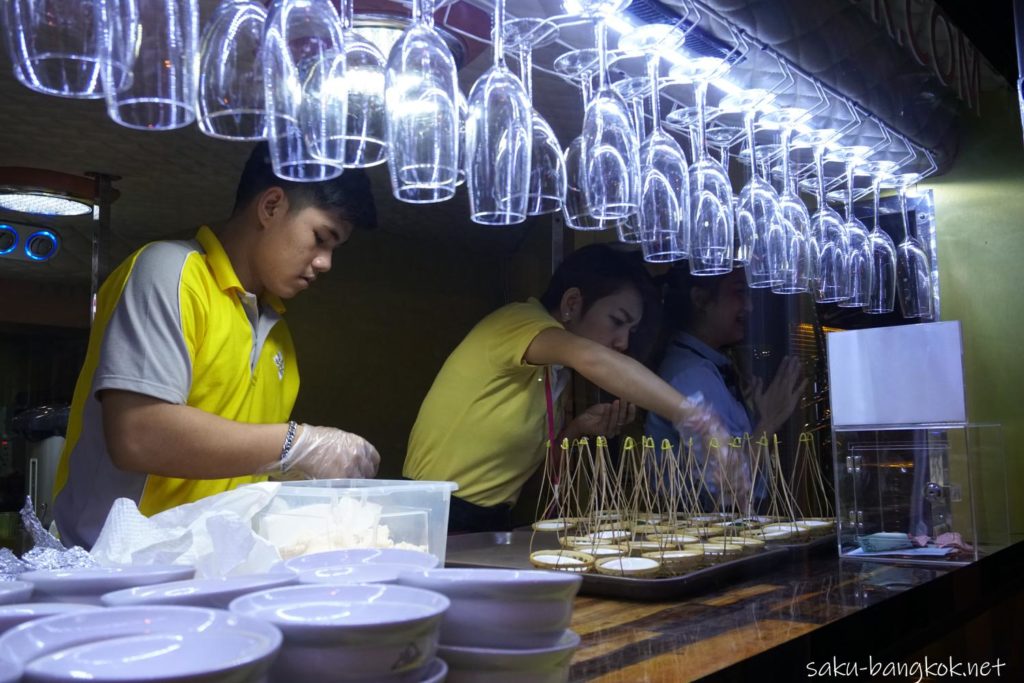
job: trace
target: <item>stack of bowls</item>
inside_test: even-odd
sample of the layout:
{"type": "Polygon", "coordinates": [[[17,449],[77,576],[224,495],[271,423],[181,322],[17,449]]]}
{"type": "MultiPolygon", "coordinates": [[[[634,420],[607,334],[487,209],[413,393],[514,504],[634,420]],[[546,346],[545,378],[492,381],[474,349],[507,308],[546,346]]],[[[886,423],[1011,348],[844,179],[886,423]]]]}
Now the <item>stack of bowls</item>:
{"type": "Polygon", "coordinates": [[[243,596],[229,603],[231,612],[272,624],[281,630],[285,641],[270,671],[270,682],[317,681],[321,683],[372,681],[383,683],[421,683],[444,666],[435,662],[441,617],[450,604],[448,598],[433,592],[400,586],[377,584],[321,585],[310,584],[273,589],[243,596]]]}
{"type": "Polygon", "coordinates": [[[5,677],[12,671],[24,671],[22,680],[53,683],[89,680],[98,683],[133,681],[188,683],[219,681],[235,683],[258,683],[264,680],[271,662],[277,654],[282,642],[281,632],[270,624],[215,609],[169,606],[147,606],[101,609],[97,608],[40,618],[8,630],[0,639],[0,681],[17,680],[5,677]]]}
{"type": "Polygon", "coordinates": [[[579,636],[568,628],[571,620],[573,601],[583,579],[577,574],[553,571],[527,571],[496,569],[450,569],[407,570],[400,575],[399,584],[444,594],[452,603],[442,619],[440,657],[448,663],[448,681],[452,683],[508,683],[523,681],[534,683],[561,683],[567,680],[572,657],[580,642],[579,636]]]}

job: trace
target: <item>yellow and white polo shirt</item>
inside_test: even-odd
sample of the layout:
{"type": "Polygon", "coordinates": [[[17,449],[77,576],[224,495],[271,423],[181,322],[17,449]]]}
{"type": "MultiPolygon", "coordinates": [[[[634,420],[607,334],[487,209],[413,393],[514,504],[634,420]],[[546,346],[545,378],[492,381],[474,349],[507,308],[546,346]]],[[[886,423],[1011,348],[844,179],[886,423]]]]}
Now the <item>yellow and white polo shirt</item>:
{"type": "Polygon", "coordinates": [[[288,421],[298,391],[299,377],[292,338],[282,317],[285,308],[277,297],[266,293],[261,301],[243,289],[226,253],[213,232],[204,225],[194,240],[153,242],[134,253],[107,278],[100,290],[86,358],[75,388],[65,447],[57,474],[54,491],[55,518],[65,544],[93,545],[115,498],[130,497],[147,516],[264,478],[251,476],[212,480],[186,480],[122,471],[112,464],[104,438],[98,391],[109,389],[132,391],[175,404],[189,405],[230,420],[248,423],[278,423],[288,421]]]}

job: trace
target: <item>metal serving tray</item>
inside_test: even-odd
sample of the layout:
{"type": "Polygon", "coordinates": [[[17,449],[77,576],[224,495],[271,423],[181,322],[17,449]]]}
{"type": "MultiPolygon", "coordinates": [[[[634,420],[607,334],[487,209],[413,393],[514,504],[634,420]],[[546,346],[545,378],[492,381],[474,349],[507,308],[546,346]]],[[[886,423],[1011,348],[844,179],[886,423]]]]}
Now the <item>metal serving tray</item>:
{"type": "MultiPolygon", "coordinates": [[[[669,600],[710,591],[728,584],[755,577],[795,556],[793,547],[779,547],[693,571],[676,577],[656,578],[619,577],[592,573],[583,574],[581,594],[648,601],[669,600]]],[[[445,566],[454,567],[533,568],[529,561],[531,538],[535,540],[537,548],[559,548],[556,535],[549,532],[514,531],[510,532],[489,532],[455,535],[449,536],[445,566]]]]}

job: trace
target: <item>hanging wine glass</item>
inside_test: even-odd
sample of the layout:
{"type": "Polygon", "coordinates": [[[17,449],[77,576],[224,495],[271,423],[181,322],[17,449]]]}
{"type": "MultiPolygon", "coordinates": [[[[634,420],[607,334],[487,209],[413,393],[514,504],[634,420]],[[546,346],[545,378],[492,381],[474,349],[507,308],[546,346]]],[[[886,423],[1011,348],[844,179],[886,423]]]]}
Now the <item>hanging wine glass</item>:
{"type": "MultiPolygon", "coordinates": [[[[561,147],[551,127],[534,107],[532,113],[532,142],[528,215],[539,215],[557,211],[561,208],[566,192],[566,176],[565,163],[561,147]]],[[[537,18],[522,18],[505,22],[505,38],[509,47],[517,50],[520,67],[520,77],[532,106],[533,90],[532,69],[532,50],[548,45],[558,37],[558,27],[550,21],[537,18]]]]}
{"type": "Polygon", "coordinates": [[[578,8],[595,22],[596,47],[599,61],[597,90],[586,109],[581,133],[584,176],[583,188],[591,213],[595,218],[621,220],[637,210],[639,173],[639,144],[626,104],[611,86],[607,70],[608,61],[606,16],[621,10],[630,4],[631,0],[565,0],[566,11],[578,8]]]}
{"type": "Polygon", "coordinates": [[[813,147],[817,183],[816,187],[818,203],[817,210],[811,217],[811,235],[808,243],[811,267],[810,280],[816,303],[828,303],[842,301],[846,294],[846,267],[849,248],[843,219],[826,202],[825,192],[824,157],[826,146],[839,135],[833,129],[820,129],[801,134],[797,139],[797,145],[813,147]]]}
{"type": "Polygon", "coordinates": [[[267,13],[262,3],[255,0],[222,0],[202,36],[200,48],[200,61],[197,106],[197,121],[201,132],[215,138],[244,141],[260,140],[266,137],[266,111],[262,64],[259,59],[267,13]]]}
{"type": "Polygon", "coordinates": [[[468,117],[468,103],[460,88],[456,87],[456,96],[458,104],[459,119],[458,138],[458,168],[456,186],[460,186],[464,184],[466,179],[465,162],[465,154],[466,124],[468,117]]]}
{"type": "Polygon", "coordinates": [[[413,23],[396,42],[389,56],[386,77],[386,121],[389,173],[394,196],[400,200],[413,203],[439,202],[451,198],[455,192],[459,167],[459,124],[458,85],[454,58],[444,41],[433,28],[434,0],[417,0],[413,5],[413,23]]]}
{"type": "Polygon", "coordinates": [[[282,179],[299,182],[316,182],[336,177],[342,173],[343,143],[347,97],[344,85],[345,60],[342,29],[339,16],[327,0],[275,0],[268,15],[262,54],[264,84],[267,113],[267,136],[274,173],[282,179]]]}
{"type": "Polygon", "coordinates": [[[671,69],[671,79],[677,82],[690,82],[694,84],[697,113],[696,134],[697,159],[689,168],[690,245],[690,271],[696,275],[714,275],[732,271],[735,250],[734,233],[733,191],[727,174],[721,164],[708,156],[705,134],[706,128],[706,95],[709,79],[722,69],[722,60],[703,56],[671,69]]]}
{"type": "Polygon", "coordinates": [[[532,145],[532,106],[522,83],[507,67],[504,58],[504,0],[496,0],[493,36],[493,66],[479,78],[471,90],[468,99],[469,112],[466,131],[466,171],[472,221],[485,225],[509,225],[524,222],[527,213],[530,188],[532,145]]]}
{"type": "Polygon", "coordinates": [[[853,203],[854,181],[854,170],[871,152],[871,148],[864,146],[849,146],[832,151],[826,156],[830,160],[845,164],[846,186],[846,220],[844,227],[848,242],[845,285],[843,300],[837,305],[847,308],[862,308],[868,305],[873,285],[873,262],[867,229],[854,213],[853,203]]]}
{"type": "Polygon", "coordinates": [[[652,119],[652,130],[641,146],[639,222],[643,259],[653,263],[671,262],[687,258],[689,249],[688,212],[688,170],[684,154],[677,142],[662,129],[660,110],[660,50],[675,51],[684,44],[685,33],[668,25],[652,24],[637,29],[622,37],[619,44],[620,49],[644,53],[646,57],[652,119]]]}
{"type": "Polygon", "coordinates": [[[773,99],[772,93],[762,90],[753,89],[726,96],[719,105],[719,110],[743,112],[747,144],[747,158],[750,169],[750,180],[741,191],[736,215],[736,230],[739,246],[737,260],[744,263],[748,285],[752,288],[767,288],[779,284],[775,277],[785,244],[783,227],[780,215],[778,197],[774,189],[760,174],[754,130],[754,123],[759,111],[773,99]]]}
{"type": "Polygon", "coordinates": [[[133,37],[138,33],[138,5],[114,0],[6,0],[0,9],[15,77],[25,86],[37,92],[71,98],[95,99],[104,97],[102,74],[106,66],[112,90],[120,89],[128,84],[135,57],[133,37]]]}
{"type": "MultiPolygon", "coordinates": [[[[734,155],[730,152],[733,146],[745,139],[746,134],[741,115],[738,120],[732,114],[736,113],[717,107],[704,106],[706,123],[704,136],[709,156],[720,163],[726,174],[731,180],[730,167],[734,155]]],[[[741,247],[740,232],[736,223],[738,216],[740,195],[733,191],[732,206],[734,225],[734,239],[733,256],[734,266],[744,266],[749,259],[749,254],[741,247]]],[[[734,156],[741,164],[750,167],[749,154],[746,149],[742,149],[734,156]]],[[[691,140],[695,140],[697,135],[694,123],[691,140]]],[[[694,159],[698,155],[694,148],[694,159]]],[[[693,113],[696,117],[696,106],[693,113]]]]}
{"type": "Polygon", "coordinates": [[[872,182],[874,227],[867,238],[872,255],[873,285],[865,312],[872,314],[890,314],[894,309],[896,289],[896,247],[890,236],[880,228],[879,210],[880,198],[880,186],[883,180],[889,179],[897,167],[897,163],[887,160],[879,160],[862,165],[861,170],[871,176],[872,182]]]}
{"type": "Polygon", "coordinates": [[[109,117],[120,125],[143,130],[169,130],[186,126],[194,122],[198,66],[199,13],[197,0],[135,0],[138,21],[132,46],[135,55],[130,76],[126,78],[114,60],[105,60],[103,71],[104,89],[109,117]]]}
{"type": "MultiPolygon", "coordinates": [[[[666,129],[672,130],[686,137],[689,142],[690,158],[696,160],[699,155],[696,149],[698,116],[696,107],[683,106],[675,109],[666,116],[663,125],[666,129]]],[[[708,120],[712,118],[712,113],[707,107],[705,111],[708,120]]]]}
{"type": "MultiPolygon", "coordinates": [[[[564,223],[571,229],[581,231],[598,231],[616,227],[622,220],[608,220],[595,218],[591,213],[584,189],[585,177],[582,136],[578,136],[570,143],[565,152],[567,186],[565,200],[562,208],[564,223]]],[[[555,70],[565,78],[579,85],[585,111],[589,103],[592,89],[592,80],[598,59],[596,49],[583,49],[565,53],[557,58],[554,63],[555,70]]]]}
{"type": "Polygon", "coordinates": [[[784,247],[780,259],[774,263],[775,273],[772,278],[777,282],[772,288],[773,292],[781,294],[793,294],[807,292],[810,267],[810,257],[808,249],[808,236],[811,230],[811,221],[806,207],[797,192],[793,181],[790,158],[791,140],[796,124],[807,116],[806,110],[797,108],[780,108],[766,114],[762,117],[762,124],[769,127],[778,127],[781,131],[781,150],[782,190],[778,204],[784,232],[784,247]]]}
{"type": "Polygon", "coordinates": [[[353,0],[342,0],[339,5],[345,57],[344,87],[347,94],[346,122],[343,134],[343,166],[347,168],[365,168],[381,164],[387,160],[385,87],[386,71],[386,59],[377,46],[353,28],[353,0]]]}
{"type": "Polygon", "coordinates": [[[903,218],[904,238],[897,248],[897,289],[902,314],[906,318],[932,319],[934,315],[934,306],[932,272],[928,249],[912,229],[907,203],[907,192],[909,187],[916,184],[920,179],[920,174],[909,173],[896,176],[892,179],[899,191],[900,210],[903,218]]]}
{"type": "MultiPolygon", "coordinates": [[[[630,108],[631,117],[638,140],[644,140],[647,136],[645,103],[648,98],[650,83],[646,76],[622,78],[611,85],[619,94],[630,108]]],[[[619,241],[626,244],[641,244],[640,223],[640,212],[636,211],[624,220],[617,221],[616,225],[619,241]]]]}

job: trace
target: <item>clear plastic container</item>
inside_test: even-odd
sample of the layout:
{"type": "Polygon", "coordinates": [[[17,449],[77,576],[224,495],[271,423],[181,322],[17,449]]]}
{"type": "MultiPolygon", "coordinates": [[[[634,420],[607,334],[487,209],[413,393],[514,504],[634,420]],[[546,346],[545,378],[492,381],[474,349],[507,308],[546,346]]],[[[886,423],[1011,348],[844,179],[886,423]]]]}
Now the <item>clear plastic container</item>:
{"type": "Polygon", "coordinates": [[[335,549],[359,547],[396,547],[421,550],[433,554],[443,566],[445,558],[450,495],[459,486],[453,482],[390,480],[335,479],[285,482],[270,505],[253,519],[255,531],[276,546],[284,558],[335,549]]]}

